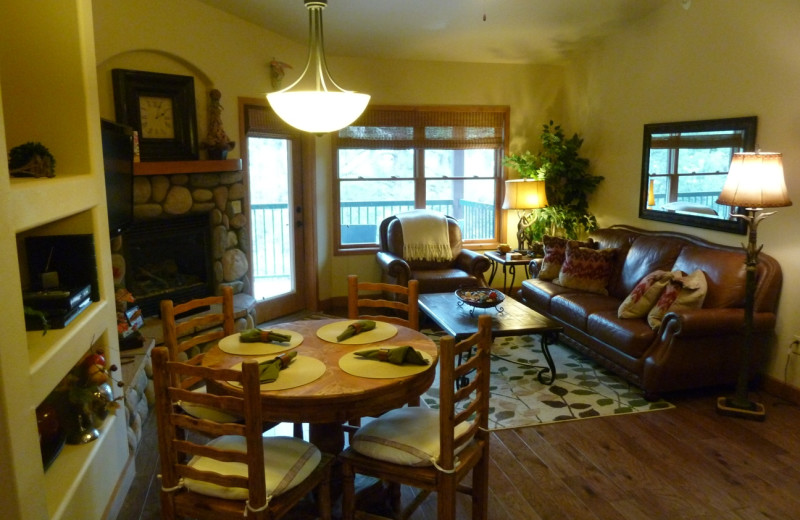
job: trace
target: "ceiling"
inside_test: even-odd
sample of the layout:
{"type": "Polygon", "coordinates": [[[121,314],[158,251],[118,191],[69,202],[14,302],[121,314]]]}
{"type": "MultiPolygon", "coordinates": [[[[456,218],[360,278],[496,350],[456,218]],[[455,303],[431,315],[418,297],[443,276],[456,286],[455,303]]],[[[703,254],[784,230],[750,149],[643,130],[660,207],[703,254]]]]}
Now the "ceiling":
{"type": "MultiPolygon", "coordinates": [[[[330,0],[323,14],[326,54],[338,56],[460,62],[536,64],[555,62],[580,46],[611,33],[667,4],[687,8],[691,0],[330,0]]],[[[306,42],[308,37],[308,19],[303,0],[198,0],[204,3],[244,19],[297,42],[306,42]]]]}

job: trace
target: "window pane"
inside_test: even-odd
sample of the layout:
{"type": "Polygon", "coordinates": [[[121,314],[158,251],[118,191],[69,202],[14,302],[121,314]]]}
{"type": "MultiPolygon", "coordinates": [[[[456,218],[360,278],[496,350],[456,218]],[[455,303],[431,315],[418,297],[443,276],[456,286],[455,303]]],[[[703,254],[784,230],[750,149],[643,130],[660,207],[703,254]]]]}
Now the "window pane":
{"type": "Polygon", "coordinates": [[[720,172],[727,173],[732,157],[733,150],[730,148],[710,148],[688,149],[681,148],[679,151],[679,160],[678,173],[709,173],[720,172]]]}
{"type": "Polygon", "coordinates": [[[463,240],[491,239],[495,237],[495,179],[451,179],[447,180],[431,180],[426,182],[426,208],[450,215],[457,219],[461,225],[463,240]]]}
{"type": "Polygon", "coordinates": [[[414,167],[413,150],[373,149],[339,149],[339,179],[413,178],[414,167]]]}
{"type": "Polygon", "coordinates": [[[425,178],[458,177],[494,177],[496,173],[495,162],[495,151],[490,149],[447,150],[432,149],[434,150],[425,150],[425,178]]]}
{"type": "Polygon", "coordinates": [[[668,173],[669,159],[669,150],[665,149],[651,149],[650,153],[649,168],[649,175],[663,175],[668,173]]]}
{"type": "Polygon", "coordinates": [[[396,181],[372,181],[358,180],[356,181],[341,181],[340,186],[340,209],[341,241],[342,245],[357,244],[377,244],[377,226],[383,219],[396,213],[410,210],[414,208],[414,180],[396,181]]]}

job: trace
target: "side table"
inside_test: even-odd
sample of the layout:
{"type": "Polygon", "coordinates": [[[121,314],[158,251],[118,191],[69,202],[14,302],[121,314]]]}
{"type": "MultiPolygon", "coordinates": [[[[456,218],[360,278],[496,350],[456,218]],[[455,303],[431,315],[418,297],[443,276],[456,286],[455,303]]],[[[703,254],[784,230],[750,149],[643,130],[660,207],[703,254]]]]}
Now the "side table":
{"type": "Polygon", "coordinates": [[[503,279],[503,293],[508,295],[508,291],[513,289],[516,274],[516,266],[523,266],[526,278],[529,277],[529,273],[528,266],[533,257],[528,256],[524,256],[520,259],[514,260],[506,260],[506,255],[495,251],[488,251],[484,253],[487,258],[489,258],[492,264],[488,283],[491,287],[492,282],[495,277],[500,266],[502,266],[503,279]],[[511,282],[507,285],[507,274],[511,274],[511,282]]]}

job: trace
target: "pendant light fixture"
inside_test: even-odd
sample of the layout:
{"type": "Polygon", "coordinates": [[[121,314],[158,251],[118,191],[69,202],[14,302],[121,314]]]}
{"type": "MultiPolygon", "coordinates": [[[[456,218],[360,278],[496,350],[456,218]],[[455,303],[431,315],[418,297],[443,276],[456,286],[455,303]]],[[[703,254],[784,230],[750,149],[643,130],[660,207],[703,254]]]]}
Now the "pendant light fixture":
{"type": "Polygon", "coordinates": [[[309,50],[307,64],[299,79],[281,91],[267,94],[267,98],[271,106],[278,116],[290,125],[301,130],[318,134],[338,130],[350,124],[361,115],[370,99],[370,95],[344,90],[334,82],[327,68],[324,55],[323,40],[322,12],[327,4],[327,0],[304,0],[309,13],[309,50]]]}

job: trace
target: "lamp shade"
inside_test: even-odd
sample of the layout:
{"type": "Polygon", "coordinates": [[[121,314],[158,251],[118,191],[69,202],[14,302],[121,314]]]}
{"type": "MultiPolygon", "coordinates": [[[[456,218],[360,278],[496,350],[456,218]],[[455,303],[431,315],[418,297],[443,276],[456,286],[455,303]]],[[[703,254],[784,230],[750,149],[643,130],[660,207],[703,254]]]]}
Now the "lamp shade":
{"type": "Polygon", "coordinates": [[[735,207],[756,208],[782,207],[791,205],[784,179],[782,160],[782,154],[778,153],[754,152],[734,153],[728,175],[722,191],[717,199],[717,203],[735,207]]]}
{"type": "Polygon", "coordinates": [[[329,72],[325,61],[322,22],[322,12],[328,0],[304,0],[309,13],[309,51],[307,64],[299,79],[281,91],[267,94],[268,101],[278,116],[290,125],[301,130],[318,134],[338,130],[350,124],[362,114],[370,99],[370,95],[345,90],[335,83],[329,72]]]}
{"type": "Polygon", "coordinates": [[[541,180],[524,179],[505,180],[505,198],[501,209],[539,209],[548,206],[545,190],[545,181],[541,180]]]}

